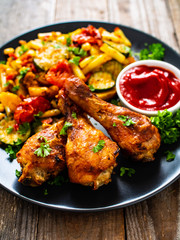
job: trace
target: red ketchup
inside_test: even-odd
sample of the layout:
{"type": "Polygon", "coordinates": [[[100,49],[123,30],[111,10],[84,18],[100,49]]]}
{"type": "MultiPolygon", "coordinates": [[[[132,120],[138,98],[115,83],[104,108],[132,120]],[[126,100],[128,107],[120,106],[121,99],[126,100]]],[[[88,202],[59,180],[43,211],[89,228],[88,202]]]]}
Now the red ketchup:
{"type": "Polygon", "coordinates": [[[165,109],[169,108],[173,106],[180,101],[180,79],[177,79],[173,73],[168,70],[158,67],[149,66],[141,65],[143,66],[138,66],[131,69],[124,73],[119,83],[120,87],[120,91],[122,95],[128,103],[140,109],[152,111],[165,109]]]}

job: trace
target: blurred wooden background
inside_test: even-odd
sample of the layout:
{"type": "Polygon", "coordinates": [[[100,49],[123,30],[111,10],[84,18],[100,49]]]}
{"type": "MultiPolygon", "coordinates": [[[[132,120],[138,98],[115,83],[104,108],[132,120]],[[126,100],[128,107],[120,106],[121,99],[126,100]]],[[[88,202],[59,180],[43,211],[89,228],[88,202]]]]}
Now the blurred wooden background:
{"type": "MultiPolygon", "coordinates": [[[[2,188],[0,188],[0,239],[3,240],[51,240],[61,239],[65,240],[82,239],[93,240],[97,239],[116,240],[123,239],[132,240],[180,240],[180,180],[179,180],[155,196],[147,200],[132,206],[123,209],[94,213],[75,213],[52,210],[37,206],[20,199],[12,195],[2,188]]],[[[180,0],[95,0],[23,0],[0,0],[0,45],[19,34],[44,25],[62,21],[81,20],[99,20],[117,23],[133,27],[144,31],[153,35],[166,43],[179,52],[180,50],[180,0]]]]}

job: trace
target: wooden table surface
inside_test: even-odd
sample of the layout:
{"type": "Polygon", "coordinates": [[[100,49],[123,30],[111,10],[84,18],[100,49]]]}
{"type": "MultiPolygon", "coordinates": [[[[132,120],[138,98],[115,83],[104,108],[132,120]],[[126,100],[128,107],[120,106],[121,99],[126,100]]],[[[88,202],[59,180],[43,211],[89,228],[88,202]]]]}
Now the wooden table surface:
{"type": "MultiPolygon", "coordinates": [[[[82,239],[93,240],[97,239],[116,240],[116,239],[139,240],[149,239],[176,240],[180,239],[180,181],[177,181],[161,192],[147,200],[137,204],[122,209],[93,213],[75,213],[59,211],[40,207],[20,199],[14,196],[2,188],[0,188],[0,240],[34,240],[38,239],[47,240],[51,240],[61,239],[65,240],[82,239]]],[[[15,36],[31,29],[56,22],[75,20],[100,20],[112,22],[130,26],[151,34],[165,42],[179,52],[180,50],[180,0],[89,0],[4,0],[0,0],[0,43],[1,45],[15,36]]]]}

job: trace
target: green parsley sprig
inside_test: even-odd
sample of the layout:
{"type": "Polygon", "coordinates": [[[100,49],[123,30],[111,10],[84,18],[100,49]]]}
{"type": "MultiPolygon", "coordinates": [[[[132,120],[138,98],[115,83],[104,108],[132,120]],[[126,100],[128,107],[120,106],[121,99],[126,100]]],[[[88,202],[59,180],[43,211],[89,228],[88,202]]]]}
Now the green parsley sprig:
{"type": "Polygon", "coordinates": [[[136,171],[134,171],[136,170],[132,168],[122,167],[120,169],[120,176],[123,176],[127,173],[128,176],[131,177],[132,177],[133,173],[134,175],[136,171]]]}
{"type": "Polygon", "coordinates": [[[95,153],[96,153],[103,149],[105,145],[105,141],[103,140],[99,140],[97,145],[95,147],[94,146],[92,151],[95,153]]]}
{"type": "Polygon", "coordinates": [[[18,52],[20,56],[24,53],[29,50],[26,46],[22,45],[20,47],[20,51],[18,52]]]}
{"type": "Polygon", "coordinates": [[[176,142],[180,136],[180,109],[177,111],[175,115],[174,115],[166,109],[167,110],[161,111],[163,112],[158,111],[158,115],[150,118],[153,125],[154,124],[160,131],[161,137],[161,141],[166,144],[171,144],[176,142]]]}
{"type": "Polygon", "coordinates": [[[142,49],[139,54],[135,54],[135,55],[139,55],[139,59],[142,60],[152,59],[157,60],[163,60],[165,52],[165,48],[163,47],[161,43],[154,43],[149,45],[147,44],[144,45],[148,48],[146,48],[142,49]]]}
{"type": "Polygon", "coordinates": [[[45,157],[49,155],[52,150],[50,147],[46,138],[42,136],[39,136],[38,139],[45,141],[40,143],[40,147],[34,151],[34,155],[35,154],[40,157],[45,157]]]}
{"type": "Polygon", "coordinates": [[[60,135],[67,135],[67,129],[73,125],[72,123],[66,121],[63,127],[60,132],[60,135]]]}
{"type": "Polygon", "coordinates": [[[67,62],[72,63],[78,66],[79,64],[79,62],[81,58],[79,56],[75,56],[75,57],[69,60],[69,61],[67,62]]]}
{"type": "Polygon", "coordinates": [[[121,115],[119,115],[118,118],[125,123],[122,124],[125,126],[129,126],[135,124],[135,123],[132,119],[127,116],[121,115]]]}

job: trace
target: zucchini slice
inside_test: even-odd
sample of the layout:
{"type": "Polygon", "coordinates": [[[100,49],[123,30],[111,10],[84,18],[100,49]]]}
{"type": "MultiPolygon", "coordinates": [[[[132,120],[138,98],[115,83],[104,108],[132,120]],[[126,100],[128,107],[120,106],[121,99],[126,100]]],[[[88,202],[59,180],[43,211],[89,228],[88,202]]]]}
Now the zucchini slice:
{"type": "Polygon", "coordinates": [[[0,121],[0,141],[6,144],[15,145],[15,143],[19,141],[20,139],[23,143],[30,135],[31,131],[29,128],[28,130],[25,134],[21,134],[17,131],[14,130],[14,126],[16,123],[16,121],[14,119],[6,118],[0,121]],[[8,132],[9,129],[9,134],[8,132]]]}
{"type": "Polygon", "coordinates": [[[111,73],[107,72],[98,71],[100,72],[96,72],[92,74],[88,81],[88,84],[94,88],[94,89],[98,91],[102,91],[105,90],[110,89],[115,86],[115,82],[112,77],[111,73]]]}
{"type": "Polygon", "coordinates": [[[118,61],[114,60],[112,60],[104,64],[103,65],[101,69],[103,71],[104,71],[108,72],[112,74],[114,80],[118,79],[117,78],[117,77],[123,68],[122,63],[121,65],[118,61]]]}

